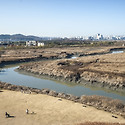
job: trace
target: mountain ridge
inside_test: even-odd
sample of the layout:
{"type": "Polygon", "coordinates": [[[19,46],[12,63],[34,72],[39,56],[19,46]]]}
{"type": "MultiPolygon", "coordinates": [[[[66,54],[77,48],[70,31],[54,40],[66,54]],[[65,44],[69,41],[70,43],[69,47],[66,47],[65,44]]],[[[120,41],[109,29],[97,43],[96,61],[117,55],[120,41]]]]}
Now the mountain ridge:
{"type": "Polygon", "coordinates": [[[12,34],[14,35],[6,34],[0,34],[0,41],[27,41],[32,40],[39,41],[40,40],[49,39],[49,37],[41,37],[30,35],[26,35],[28,36],[21,34],[12,34]]]}

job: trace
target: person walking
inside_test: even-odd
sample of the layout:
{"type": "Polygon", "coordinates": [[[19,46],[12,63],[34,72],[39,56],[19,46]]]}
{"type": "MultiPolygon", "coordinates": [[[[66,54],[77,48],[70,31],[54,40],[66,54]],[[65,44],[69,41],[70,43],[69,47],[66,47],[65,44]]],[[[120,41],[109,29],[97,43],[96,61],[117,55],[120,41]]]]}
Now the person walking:
{"type": "Polygon", "coordinates": [[[26,114],[29,114],[29,110],[27,108],[26,110],[26,114]]]}
{"type": "Polygon", "coordinates": [[[10,117],[10,116],[6,111],[5,114],[6,118],[10,117]]]}

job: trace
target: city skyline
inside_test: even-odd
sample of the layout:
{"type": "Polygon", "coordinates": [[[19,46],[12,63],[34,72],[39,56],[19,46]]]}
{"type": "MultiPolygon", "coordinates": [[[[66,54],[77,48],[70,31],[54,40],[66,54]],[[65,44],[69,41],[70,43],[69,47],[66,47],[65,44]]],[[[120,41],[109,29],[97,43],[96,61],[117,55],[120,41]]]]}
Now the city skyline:
{"type": "Polygon", "coordinates": [[[1,15],[0,26],[1,24],[0,30],[0,34],[16,34],[33,35],[43,37],[43,36],[54,37],[66,37],[87,36],[93,36],[93,35],[98,33],[102,34],[106,36],[111,35],[115,36],[118,35],[125,35],[125,29],[124,31],[125,23],[125,16],[124,18],[125,7],[124,9],[125,1],[123,0],[11,0],[13,1],[7,0],[0,0],[0,9],[1,15]]]}
{"type": "Polygon", "coordinates": [[[25,41],[29,40],[28,41],[32,39],[33,40],[39,41],[44,40],[42,41],[47,40],[62,40],[66,39],[71,40],[81,40],[79,41],[84,40],[97,41],[101,41],[114,40],[112,41],[117,40],[125,40],[125,35],[120,35],[112,36],[113,35],[106,36],[102,35],[104,34],[97,33],[97,34],[90,36],[91,35],[87,36],[83,36],[69,37],[43,37],[45,36],[41,37],[32,35],[16,34],[11,34],[13,35],[9,34],[0,34],[0,39],[1,43],[2,41],[6,42],[9,41],[7,42],[12,41],[25,41]]]}

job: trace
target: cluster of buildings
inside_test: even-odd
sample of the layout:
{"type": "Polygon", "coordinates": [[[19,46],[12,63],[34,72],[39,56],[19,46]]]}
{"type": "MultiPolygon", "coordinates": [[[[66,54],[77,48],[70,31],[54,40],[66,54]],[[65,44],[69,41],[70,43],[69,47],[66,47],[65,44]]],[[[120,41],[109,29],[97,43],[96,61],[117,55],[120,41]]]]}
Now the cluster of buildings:
{"type": "Polygon", "coordinates": [[[104,35],[97,33],[99,34],[97,34],[94,36],[90,36],[85,39],[87,40],[99,40],[97,41],[101,40],[105,40],[103,36],[104,35]]]}
{"type": "Polygon", "coordinates": [[[101,41],[106,40],[104,41],[108,40],[106,41],[110,40],[114,41],[112,40],[125,40],[125,36],[105,36],[105,37],[101,34],[99,33],[93,36],[88,36],[86,37],[80,36],[72,38],[68,38],[71,40],[86,40],[97,41],[101,41]]]}
{"type": "Polygon", "coordinates": [[[43,42],[35,41],[26,41],[26,46],[44,46],[44,43],[43,42]]]}
{"type": "Polygon", "coordinates": [[[4,41],[0,41],[0,46],[6,46],[12,44],[12,42],[4,41]]]}
{"type": "Polygon", "coordinates": [[[78,39],[87,40],[97,41],[110,40],[125,40],[125,36],[107,36],[105,37],[101,34],[99,33],[94,36],[82,37],[78,37],[78,39]]]}
{"type": "Polygon", "coordinates": [[[42,40],[29,40],[29,41],[27,40],[25,41],[21,39],[17,42],[16,39],[12,40],[8,39],[10,40],[6,39],[0,39],[0,46],[11,46],[15,45],[19,46],[17,45],[32,46],[36,46],[41,47],[39,46],[44,46],[44,42],[46,41],[57,40],[55,41],[62,40],[75,40],[82,41],[86,40],[93,41],[111,41],[109,40],[113,41],[122,40],[120,41],[125,41],[125,36],[107,36],[105,37],[101,34],[99,33],[93,36],[83,37],[82,36],[70,38],[64,37],[66,38],[56,37],[58,38],[53,37],[55,38],[49,37],[44,38],[43,36],[42,40]]]}
{"type": "Polygon", "coordinates": [[[5,41],[0,41],[0,46],[10,46],[14,45],[18,46],[18,45],[31,46],[37,46],[39,47],[42,46],[40,47],[44,46],[44,43],[39,41],[29,41],[23,42],[19,41],[21,42],[17,42],[5,41]]]}

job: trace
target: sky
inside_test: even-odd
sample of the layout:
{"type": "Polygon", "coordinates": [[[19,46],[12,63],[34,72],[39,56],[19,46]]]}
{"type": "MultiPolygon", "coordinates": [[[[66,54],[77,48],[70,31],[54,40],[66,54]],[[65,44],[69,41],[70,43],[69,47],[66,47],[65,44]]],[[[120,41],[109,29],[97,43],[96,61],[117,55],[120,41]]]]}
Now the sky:
{"type": "Polygon", "coordinates": [[[125,0],[0,0],[0,34],[17,34],[32,35],[44,37],[68,37],[87,36],[91,36],[100,33],[106,36],[107,35],[125,35],[125,0]]]}

